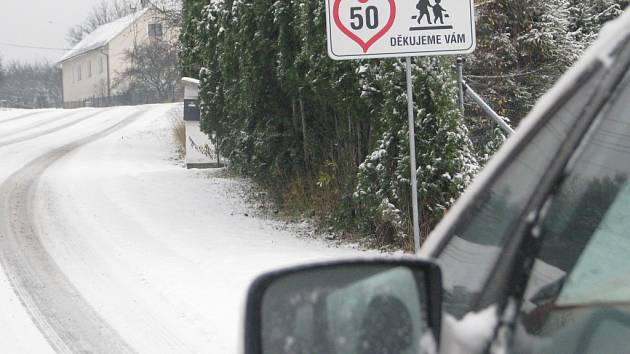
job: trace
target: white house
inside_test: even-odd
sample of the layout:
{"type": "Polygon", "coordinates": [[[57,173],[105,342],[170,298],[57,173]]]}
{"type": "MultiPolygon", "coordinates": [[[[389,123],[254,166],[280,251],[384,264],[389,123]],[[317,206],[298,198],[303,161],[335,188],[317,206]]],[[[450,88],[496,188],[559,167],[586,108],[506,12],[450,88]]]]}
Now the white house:
{"type": "Polygon", "coordinates": [[[64,104],[96,98],[102,98],[114,96],[124,89],[124,84],[120,86],[119,76],[130,66],[126,54],[135,47],[153,39],[173,41],[177,35],[177,30],[173,28],[168,28],[155,8],[150,5],[135,13],[101,26],[88,35],[64,55],[59,61],[62,68],[63,92],[64,104]],[[114,83],[119,83],[115,88],[114,83]]]}

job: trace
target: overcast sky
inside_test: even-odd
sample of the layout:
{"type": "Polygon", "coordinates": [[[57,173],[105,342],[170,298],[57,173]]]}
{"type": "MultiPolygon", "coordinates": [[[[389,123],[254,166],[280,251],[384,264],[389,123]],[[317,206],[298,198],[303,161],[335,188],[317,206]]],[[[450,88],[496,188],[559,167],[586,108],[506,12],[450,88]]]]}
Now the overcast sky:
{"type": "Polygon", "coordinates": [[[0,55],[5,63],[12,60],[31,61],[39,61],[43,60],[56,61],[62,56],[64,51],[20,48],[6,44],[52,48],[67,48],[66,34],[69,28],[83,21],[87,16],[91,8],[102,0],[0,0],[0,55]]]}

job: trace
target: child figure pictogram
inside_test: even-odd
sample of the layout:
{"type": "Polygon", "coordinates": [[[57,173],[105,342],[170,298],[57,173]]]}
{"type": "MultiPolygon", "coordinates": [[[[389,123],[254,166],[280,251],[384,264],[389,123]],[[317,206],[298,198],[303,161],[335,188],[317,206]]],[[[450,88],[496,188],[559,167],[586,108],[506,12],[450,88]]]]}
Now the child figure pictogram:
{"type": "MultiPolygon", "coordinates": [[[[435,17],[434,19],[434,23],[437,24],[439,19],[441,24],[444,24],[444,15],[447,11],[445,9],[441,7],[440,2],[441,4],[441,0],[435,0],[435,5],[432,6],[433,12],[435,17]]],[[[448,15],[445,16],[448,17],[448,15]]]]}

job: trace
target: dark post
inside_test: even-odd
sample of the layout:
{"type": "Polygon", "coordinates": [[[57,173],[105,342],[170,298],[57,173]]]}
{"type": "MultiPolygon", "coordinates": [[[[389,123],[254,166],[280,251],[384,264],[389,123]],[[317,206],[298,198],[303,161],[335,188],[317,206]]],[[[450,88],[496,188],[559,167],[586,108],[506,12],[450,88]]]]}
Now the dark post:
{"type": "Polygon", "coordinates": [[[464,101],[464,87],[463,82],[464,84],[463,75],[463,58],[459,57],[458,57],[456,61],[456,65],[458,78],[458,89],[459,101],[460,109],[462,116],[463,116],[465,112],[464,101]]]}

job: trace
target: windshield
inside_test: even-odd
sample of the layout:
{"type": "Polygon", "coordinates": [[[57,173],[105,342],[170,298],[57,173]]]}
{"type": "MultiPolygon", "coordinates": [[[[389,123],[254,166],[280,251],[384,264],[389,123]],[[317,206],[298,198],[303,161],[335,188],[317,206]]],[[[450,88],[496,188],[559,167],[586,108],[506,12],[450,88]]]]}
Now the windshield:
{"type": "Polygon", "coordinates": [[[477,196],[472,206],[460,220],[446,246],[436,258],[443,271],[445,296],[444,300],[445,308],[450,314],[459,317],[472,310],[476,298],[483,287],[500,254],[503,245],[507,242],[511,225],[520,220],[529,199],[538,186],[539,181],[552,163],[557,153],[599,85],[602,73],[596,72],[578,86],[571,97],[553,116],[542,125],[498,175],[490,187],[477,196]]]}
{"type": "Polygon", "coordinates": [[[602,115],[599,122],[583,145],[579,154],[553,201],[543,223],[542,234],[543,245],[531,277],[522,310],[524,327],[532,335],[555,340],[549,341],[520,338],[526,342],[533,342],[533,350],[522,351],[536,353],[557,352],[562,342],[562,352],[600,353],[605,352],[623,352],[627,350],[627,336],[630,332],[630,285],[627,278],[630,273],[630,190],[630,107],[627,103],[630,99],[630,83],[627,78],[610,107],[602,115]],[[606,347],[602,346],[601,340],[606,340],[606,347]],[[608,333],[604,337],[597,334],[608,333]]]}

